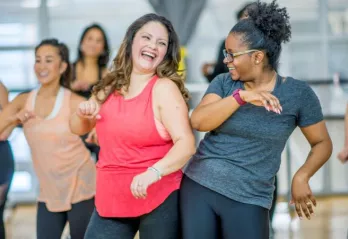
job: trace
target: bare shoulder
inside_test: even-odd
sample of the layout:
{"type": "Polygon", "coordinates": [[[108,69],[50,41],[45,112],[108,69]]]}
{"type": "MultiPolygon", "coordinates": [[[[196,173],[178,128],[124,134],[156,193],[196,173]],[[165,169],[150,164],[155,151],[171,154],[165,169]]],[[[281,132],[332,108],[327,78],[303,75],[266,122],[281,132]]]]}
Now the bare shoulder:
{"type": "Polygon", "coordinates": [[[154,98],[157,105],[161,108],[165,107],[168,108],[168,106],[184,108],[186,109],[186,104],[184,99],[177,85],[171,80],[167,78],[162,78],[157,81],[155,86],[154,89],[154,98]]]}
{"type": "Polygon", "coordinates": [[[0,82],[0,104],[1,108],[5,107],[8,103],[8,91],[6,87],[5,87],[1,81],[0,82]]]}
{"type": "Polygon", "coordinates": [[[0,81],[0,94],[7,94],[8,92],[8,91],[4,84],[0,81]]]}
{"type": "Polygon", "coordinates": [[[180,93],[180,91],[177,85],[171,80],[167,78],[161,78],[159,79],[158,79],[154,87],[154,91],[158,94],[164,95],[171,92],[176,92],[180,93]]]}

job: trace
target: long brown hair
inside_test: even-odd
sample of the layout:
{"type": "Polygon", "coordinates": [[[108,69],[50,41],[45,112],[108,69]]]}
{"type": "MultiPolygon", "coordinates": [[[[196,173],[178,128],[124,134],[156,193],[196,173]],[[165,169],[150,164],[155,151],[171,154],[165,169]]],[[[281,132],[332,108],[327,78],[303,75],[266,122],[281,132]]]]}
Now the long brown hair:
{"type": "Polygon", "coordinates": [[[165,26],[168,32],[168,36],[169,40],[167,52],[163,60],[156,69],[156,73],[159,78],[167,78],[173,81],[177,85],[183,96],[183,97],[187,103],[189,98],[189,93],[184,84],[184,79],[183,75],[179,74],[178,71],[179,62],[181,58],[180,55],[179,42],[178,37],[170,21],[161,16],[151,13],[152,14],[147,14],[139,18],[130,25],[123,40],[116,57],[113,61],[112,71],[107,75],[93,87],[92,93],[101,104],[109,97],[109,95],[116,91],[121,94],[121,89],[128,90],[133,65],[131,57],[132,47],[132,43],[136,33],[146,24],[150,22],[158,22],[165,26]],[[98,93],[102,91],[105,94],[101,100],[98,93]]]}

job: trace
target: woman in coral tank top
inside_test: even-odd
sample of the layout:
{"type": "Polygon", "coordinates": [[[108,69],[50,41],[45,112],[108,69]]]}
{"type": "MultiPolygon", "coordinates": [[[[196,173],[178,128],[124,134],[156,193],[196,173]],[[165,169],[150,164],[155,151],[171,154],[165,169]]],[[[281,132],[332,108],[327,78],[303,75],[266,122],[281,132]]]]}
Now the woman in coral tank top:
{"type": "Polygon", "coordinates": [[[0,113],[0,134],[14,125],[22,123],[25,136],[31,149],[33,164],[40,186],[38,201],[37,224],[37,239],[60,239],[67,221],[69,222],[71,239],[83,239],[89,220],[94,208],[95,180],[95,167],[90,154],[79,136],[72,133],[69,126],[70,115],[85,99],[73,93],[67,88],[70,84],[69,52],[66,46],[54,39],[49,39],[41,42],[35,49],[35,55],[36,59],[34,69],[40,83],[40,87],[28,93],[20,94],[0,113]]]}
{"type": "Polygon", "coordinates": [[[96,126],[100,149],[99,160],[97,164],[97,176],[96,209],[92,216],[85,238],[89,239],[96,238],[100,239],[107,238],[133,239],[139,229],[141,239],[172,239],[180,238],[179,205],[178,191],[182,177],[181,169],[195,151],[194,138],[189,122],[188,108],[185,102],[188,98],[188,93],[184,87],[182,76],[178,74],[178,63],[180,59],[178,38],[171,23],[163,17],[153,14],[147,14],[135,21],[128,29],[114,62],[114,69],[99,83],[93,88],[93,95],[90,100],[80,104],[78,109],[70,121],[73,132],[82,135],[96,126]]]}

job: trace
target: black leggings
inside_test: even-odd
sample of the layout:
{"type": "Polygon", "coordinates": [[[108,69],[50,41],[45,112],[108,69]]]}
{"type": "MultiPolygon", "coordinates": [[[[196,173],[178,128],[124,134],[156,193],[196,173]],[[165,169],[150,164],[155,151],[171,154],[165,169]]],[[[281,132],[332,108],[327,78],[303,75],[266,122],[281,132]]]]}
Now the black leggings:
{"type": "Polygon", "coordinates": [[[60,239],[64,229],[68,220],[69,223],[70,233],[71,239],[83,239],[88,224],[94,208],[94,199],[90,199],[72,205],[71,210],[64,212],[51,212],[47,210],[46,204],[42,202],[38,202],[37,219],[37,239],[60,239]]]}
{"type": "Polygon", "coordinates": [[[276,205],[278,194],[278,189],[277,176],[275,176],[275,180],[274,184],[275,188],[273,195],[272,205],[270,211],[270,222],[272,223],[275,211],[276,205]]]}
{"type": "Polygon", "coordinates": [[[184,176],[181,187],[180,198],[181,215],[182,225],[183,239],[257,239],[269,239],[269,210],[259,206],[241,203],[228,198],[203,186],[184,176]]]}
{"type": "Polygon", "coordinates": [[[139,217],[129,218],[106,218],[99,216],[96,210],[94,212],[91,218],[86,234],[85,239],[133,239],[137,231],[139,230],[141,239],[179,239],[180,237],[179,204],[179,192],[175,191],[158,207],[148,214],[143,215],[139,217]]]}
{"type": "Polygon", "coordinates": [[[94,144],[88,143],[85,141],[88,136],[88,134],[81,136],[81,138],[84,143],[86,147],[90,152],[90,153],[94,153],[96,158],[96,162],[97,162],[99,158],[99,154],[100,148],[98,145],[94,144]]]}
{"type": "Polygon", "coordinates": [[[8,141],[0,141],[0,237],[1,239],[5,239],[5,229],[4,225],[3,216],[6,204],[8,194],[12,179],[14,172],[14,161],[12,151],[10,145],[8,141]]]}

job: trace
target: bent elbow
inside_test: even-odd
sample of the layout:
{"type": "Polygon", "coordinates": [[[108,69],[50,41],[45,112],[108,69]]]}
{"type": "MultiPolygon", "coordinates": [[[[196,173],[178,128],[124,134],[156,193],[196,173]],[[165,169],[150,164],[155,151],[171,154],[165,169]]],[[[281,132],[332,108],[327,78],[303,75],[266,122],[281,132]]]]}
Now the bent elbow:
{"type": "Polygon", "coordinates": [[[202,124],[202,120],[194,119],[196,118],[191,118],[190,122],[191,124],[192,129],[196,130],[200,132],[206,132],[211,130],[203,125],[205,124],[202,124]]]}
{"type": "Polygon", "coordinates": [[[212,130],[214,130],[214,128],[213,127],[205,126],[200,123],[191,123],[191,127],[195,130],[201,132],[208,132],[212,130]]]}
{"type": "Polygon", "coordinates": [[[0,141],[5,141],[9,138],[8,137],[4,135],[0,135],[0,141]]]}
{"type": "Polygon", "coordinates": [[[326,145],[328,156],[328,160],[331,156],[333,151],[333,144],[331,139],[330,136],[327,140],[327,147],[326,145]]]}
{"type": "Polygon", "coordinates": [[[198,130],[200,126],[201,121],[198,116],[194,113],[196,112],[193,112],[190,118],[191,127],[196,130],[198,130]]]}
{"type": "Polygon", "coordinates": [[[76,135],[80,136],[83,134],[79,134],[81,133],[72,127],[70,127],[71,131],[71,133],[72,133],[76,135]]]}
{"type": "Polygon", "coordinates": [[[191,127],[196,130],[199,130],[200,126],[200,123],[196,121],[191,119],[190,124],[191,122],[191,127]]]}
{"type": "Polygon", "coordinates": [[[76,125],[74,124],[70,121],[69,125],[71,133],[73,133],[73,134],[81,136],[85,134],[81,132],[80,128],[76,125]]]}
{"type": "Polygon", "coordinates": [[[76,135],[81,136],[82,136],[88,133],[89,132],[80,131],[82,130],[75,128],[77,127],[71,127],[71,132],[76,135]]]}

